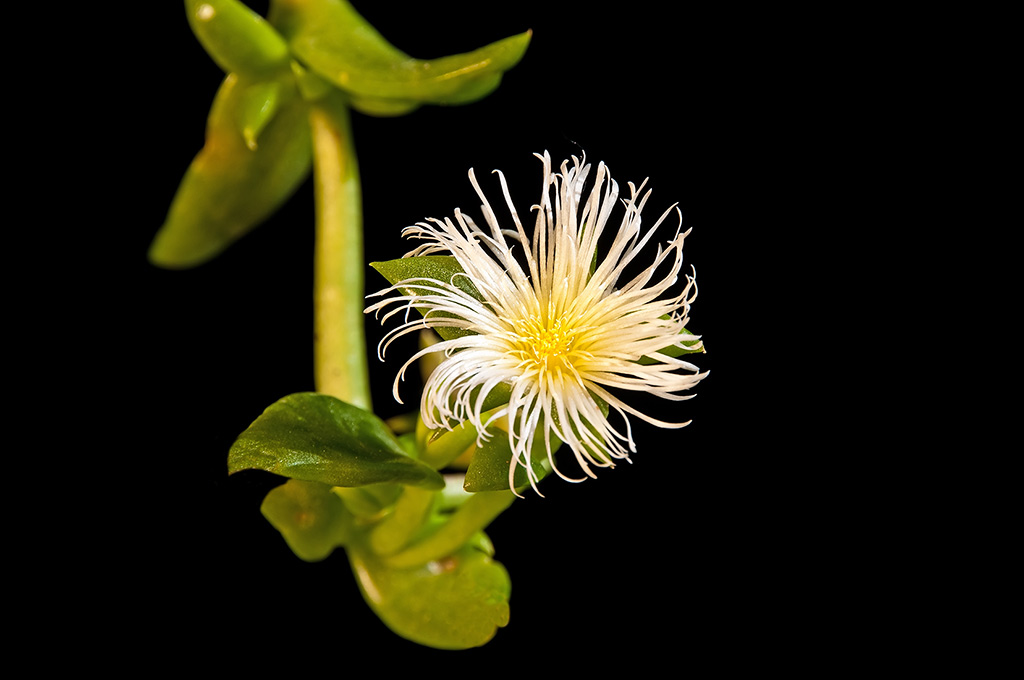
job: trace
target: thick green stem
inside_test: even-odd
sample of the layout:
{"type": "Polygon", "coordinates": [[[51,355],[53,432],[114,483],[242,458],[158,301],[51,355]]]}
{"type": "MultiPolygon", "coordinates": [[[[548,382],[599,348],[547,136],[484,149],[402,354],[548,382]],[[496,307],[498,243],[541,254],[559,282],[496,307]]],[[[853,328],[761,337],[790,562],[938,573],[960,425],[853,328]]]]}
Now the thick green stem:
{"type": "Polygon", "coordinates": [[[313,136],[316,227],[314,274],[314,365],[316,390],[367,410],[371,407],[364,327],[363,271],[364,265],[360,184],[347,107],[334,97],[327,97],[311,107],[310,122],[313,136]]]}

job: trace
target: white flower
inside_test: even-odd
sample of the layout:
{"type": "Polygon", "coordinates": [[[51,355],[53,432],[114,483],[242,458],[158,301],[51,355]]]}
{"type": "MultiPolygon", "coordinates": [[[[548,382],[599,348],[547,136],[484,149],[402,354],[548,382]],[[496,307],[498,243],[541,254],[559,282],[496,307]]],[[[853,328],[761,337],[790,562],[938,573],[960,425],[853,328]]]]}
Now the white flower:
{"type": "Polygon", "coordinates": [[[553,173],[549,156],[545,151],[543,190],[532,238],[524,230],[502,173],[497,172],[513,228],[504,230],[470,169],[469,178],[481,200],[486,230],[456,208],[453,219],[432,219],[404,229],[405,236],[428,242],[404,256],[453,255],[483,300],[466,293],[452,282],[410,278],[376,294],[405,293],[372,305],[367,312],[398,303],[384,318],[405,310],[407,320],[382,340],[380,354],[394,338],[425,327],[462,329],[472,332],[439,342],[415,354],[402,368],[394,385],[398,401],[398,383],[411,363],[428,352],[444,352],[444,359],[427,378],[420,413],[428,428],[451,428],[467,420],[485,439],[503,424],[514,456],[509,471],[510,487],[517,466],[524,466],[535,489],[537,481],[529,462],[537,434],[548,444],[552,434],[569,447],[586,476],[595,477],[592,467],[609,467],[636,451],[627,414],[661,427],[676,428],[689,423],[665,423],[632,408],[618,395],[636,390],[673,400],[689,399],[692,395],[679,395],[707,375],[689,362],[660,353],[670,347],[699,349],[698,337],[684,332],[689,306],[696,296],[695,280],[689,275],[680,293],[660,299],[678,281],[685,235],[678,226],[673,237],[632,280],[618,281],[651,239],[657,228],[677,208],[671,206],[646,233],[641,233],[641,212],[651,193],[629,183],[630,197],[618,200],[618,186],[603,163],[598,164],[590,191],[584,199],[584,186],[592,167],[584,160],[563,161],[560,173],[553,173]],[[483,398],[501,383],[510,386],[509,404],[490,413],[482,412],[483,398]],[[625,433],[613,427],[598,401],[602,400],[625,421],[625,433]],[[603,239],[612,242],[594,259],[609,223],[615,231],[603,239]],[[616,227],[611,214],[621,201],[625,212],[616,227]],[[408,319],[412,308],[424,311],[424,319],[408,319]]]}

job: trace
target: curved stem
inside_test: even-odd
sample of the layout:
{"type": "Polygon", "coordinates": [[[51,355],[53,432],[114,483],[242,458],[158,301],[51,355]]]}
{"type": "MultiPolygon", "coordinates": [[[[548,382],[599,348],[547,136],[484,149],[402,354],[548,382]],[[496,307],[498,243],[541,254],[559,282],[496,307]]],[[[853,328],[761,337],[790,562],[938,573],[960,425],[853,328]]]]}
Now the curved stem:
{"type": "Polygon", "coordinates": [[[347,109],[336,97],[328,97],[311,106],[310,119],[313,140],[316,225],[316,239],[314,265],[314,366],[316,390],[367,410],[371,408],[363,313],[363,275],[364,265],[360,182],[347,109]]]}

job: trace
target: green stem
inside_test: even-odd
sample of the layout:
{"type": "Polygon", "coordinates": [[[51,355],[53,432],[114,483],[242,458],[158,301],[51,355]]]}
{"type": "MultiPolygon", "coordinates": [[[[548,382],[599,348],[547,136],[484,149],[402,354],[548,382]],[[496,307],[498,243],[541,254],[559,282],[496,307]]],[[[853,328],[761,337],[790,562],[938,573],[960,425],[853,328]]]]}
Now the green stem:
{"type": "Polygon", "coordinates": [[[434,504],[435,499],[440,497],[440,493],[410,486],[405,488],[395,504],[393,512],[373,527],[370,537],[370,546],[375,554],[384,556],[396,553],[407,545],[424,524],[434,504]]]}
{"type": "Polygon", "coordinates": [[[363,313],[363,272],[364,266],[360,181],[346,106],[334,97],[327,97],[311,107],[310,118],[313,139],[316,222],[316,237],[314,271],[314,366],[316,390],[367,410],[371,408],[363,313]]]}
{"type": "Polygon", "coordinates": [[[516,497],[509,491],[493,491],[489,492],[477,492],[467,499],[435,533],[408,548],[389,557],[385,557],[383,561],[392,568],[414,568],[449,555],[467,542],[475,533],[484,529],[499,515],[512,504],[516,497]]]}
{"type": "MultiPolygon", "coordinates": [[[[455,461],[468,447],[475,444],[478,437],[477,429],[467,421],[451,430],[443,433],[428,443],[423,444],[421,458],[422,462],[439,470],[455,461]]],[[[426,431],[421,417],[417,423],[417,428],[423,428],[423,432],[418,434],[423,442],[429,437],[430,433],[426,431]]],[[[482,413],[481,421],[486,422],[490,416],[503,407],[499,407],[482,413]]]]}

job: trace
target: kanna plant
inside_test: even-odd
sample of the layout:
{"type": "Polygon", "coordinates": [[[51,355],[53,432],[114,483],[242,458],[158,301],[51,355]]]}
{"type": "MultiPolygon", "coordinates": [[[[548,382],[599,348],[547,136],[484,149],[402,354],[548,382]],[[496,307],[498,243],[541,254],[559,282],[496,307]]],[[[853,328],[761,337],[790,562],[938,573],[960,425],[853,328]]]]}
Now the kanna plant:
{"type": "Polygon", "coordinates": [[[631,185],[624,199],[606,167],[573,158],[556,171],[544,153],[542,190],[533,228],[525,227],[502,176],[497,175],[509,214],[499,218],[470,170],[470,179],[483,203],[483,228],[462,212],[406,228],[406,236],[425,241],[402,258],[372,265],[391,283],[368,308],[363,299],[362,223],[359,178],[349,125],[349,111],[388,116],[405,114],[423,104],[465,104],[487,95],[522,57],[531,36],[525,32],[471,52],[428,61],[413,59],[389,44],[343,0],[272,0],[266,20],[235,0],[185,0],[191,27],[209,53],[227,74],[209,115],[206,143],[187,171],[149,254],[154,264],[188,268],[210,259],[275,211],[312,171],[315,189],[315,391],[288,395],[268,407],[237,440],[228,454],[228,472],[257,468],[289,478],[268,494],[261,509],[298,557],[314,562],[343,547],[365,599],[390,629],[411,640],[438,648],[459,649],[485,644],[508,619],[509,578],[482,530],[550,471],[575,482],[636,452],[628,417],[671,428],[685,423],[664,423],[629,405],[628,392],[641,391],[677,401],[705,375],[680,356],[702,350],[700,339],[684,328],[697,289],[691,276],[678,286],[685,234],[677,227],[666,244],[654,246],[655,231],[674,211],[665,211],[651,228],[641,228],[641,213],[651,192],[631,185]],[[432,329],[438,336],[404,364],[399,378],[415,360],[434,355],[417,416],[404,423],[385,423],[370,411],[363,310],[383,317],[403,316],[379,350],[401,335],[432,329]],[[565,461],[580,468],[583,478],[565,473],[565,461]],[[569,455],[555,463],[563,443],[569,455]]]}

